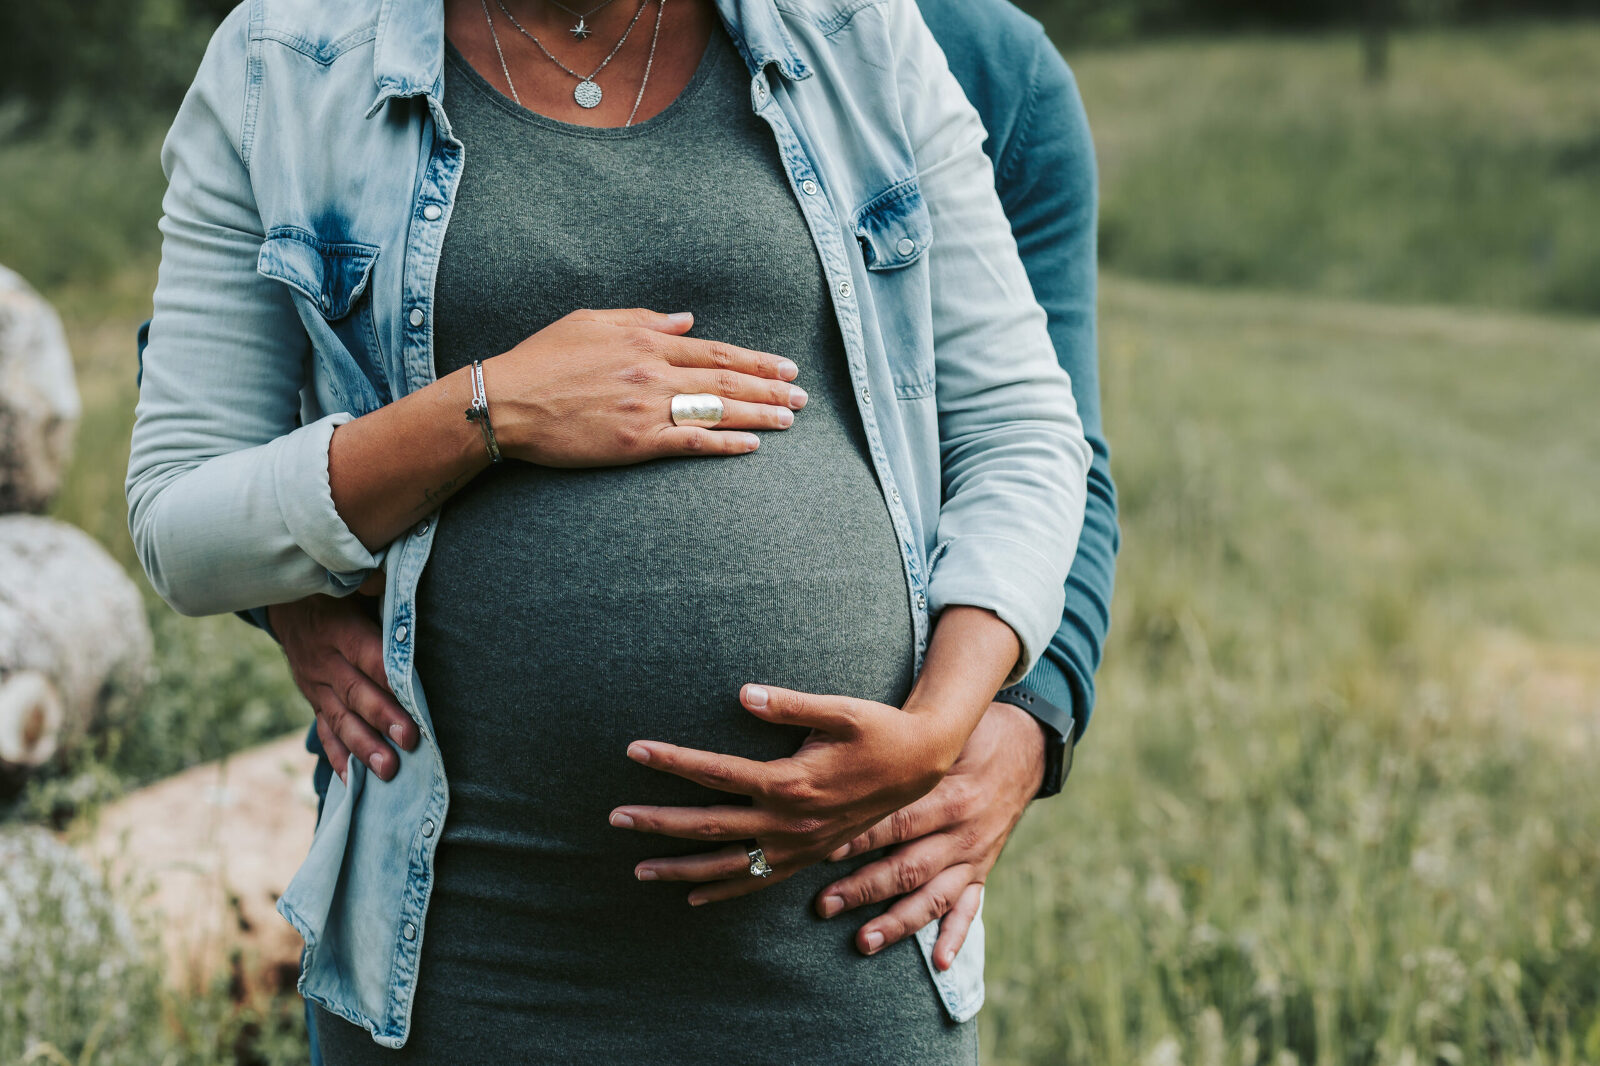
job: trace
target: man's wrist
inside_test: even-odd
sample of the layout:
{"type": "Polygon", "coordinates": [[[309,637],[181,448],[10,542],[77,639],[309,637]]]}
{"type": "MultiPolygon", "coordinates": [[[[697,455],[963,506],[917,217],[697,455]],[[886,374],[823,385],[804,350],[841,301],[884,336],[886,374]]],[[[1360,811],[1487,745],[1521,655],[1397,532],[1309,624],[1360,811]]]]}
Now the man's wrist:
{"type": "Polygon", "coordinates": [[[280,604],[275,604],[253,609],[248,613],[254,616],[253,620],[276,641],[281,644],[280,626],[283,621],[281,610],[284,605],[280,604]]]}
{"type": "Polygon", "coordinates": [[[1070,770],[1072,760],[1074,727],[1071,713],[1046,700],[1026,685],[1018,684],[1002,689],[995,697],[995,702],[1010,704],[1027,712],[1039,725],[1044,739],[1045,771],[1036,799],[1058,794],[1070,770]]]}

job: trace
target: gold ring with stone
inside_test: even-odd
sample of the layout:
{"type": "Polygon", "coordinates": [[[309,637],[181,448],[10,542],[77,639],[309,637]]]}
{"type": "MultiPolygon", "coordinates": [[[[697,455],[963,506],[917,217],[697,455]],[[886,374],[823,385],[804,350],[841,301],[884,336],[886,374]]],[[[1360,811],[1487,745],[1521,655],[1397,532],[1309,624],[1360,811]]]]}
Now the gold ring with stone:
{"type": "Polygon", "coordinates": [[[671,400],[671,419],[675,425],[708,428],[714,427],[723,419],[725,412],[724,403],[721,397],[710,394],[675,394],[671,400]]]}

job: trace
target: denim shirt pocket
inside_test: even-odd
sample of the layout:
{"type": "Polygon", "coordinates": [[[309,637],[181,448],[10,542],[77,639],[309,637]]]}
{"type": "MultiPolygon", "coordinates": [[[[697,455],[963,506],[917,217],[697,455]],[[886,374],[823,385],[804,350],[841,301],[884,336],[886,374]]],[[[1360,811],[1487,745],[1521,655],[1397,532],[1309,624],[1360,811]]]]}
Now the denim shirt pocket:
{"type": "Polygon", "coordinates": [[[292,291],[299,314],[309,334],[321,374],[317,387],[330,393],[338,408],[360,417],[392,399],[384,371],[369,287],[379,248],[362,243],[325,241],[310,231],[296,226],[278,226],[269,231],[258,256],[257,273],[285,283],[292,291]]]}
{"type": "Polygon", "coordinates": [[[930,279],[925,256],[934,239],[930,213],[914,176],[889,187],[862,206],[854,215],[854,231],[861,250],[885,342],[896,393],[900,399],[919,399],[933,395],[934,375],[930,279]]]}

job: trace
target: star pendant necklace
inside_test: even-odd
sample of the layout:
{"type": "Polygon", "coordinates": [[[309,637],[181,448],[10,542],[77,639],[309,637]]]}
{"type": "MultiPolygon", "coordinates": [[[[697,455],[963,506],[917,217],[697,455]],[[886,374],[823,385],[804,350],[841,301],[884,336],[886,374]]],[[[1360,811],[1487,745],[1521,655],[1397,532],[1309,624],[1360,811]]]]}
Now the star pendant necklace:
{"type": "Polygon", "coordinates": [[[579,12],[556,0],[549,0],[552,5],[576,17],[578,21],[568,32],[576,39],[582,41],[591,36],[593,31],[587,26],[586,19],[607,6],[615,0],[605,0],[584,12],[579,12]]]}
{"type": "MultiPolygon", "coordinates": [[[[604,97],[601,89],[594,79],[612,60],[624,45],[651,0],[641,0],[640,6],[615,46],[596,68],[586,76],[577,73],[552,54],[544,44],[515,18],[502,0],[496,0],[498,7],[510,23],[524,36],[531,40],[548,59],[578,81],[573,93],[575,102],[588,110],[598,106],[604,97]]],[[[498,53],[500,47],[493,21],[491,16],[488,24],[498,53]]],[[[502,51],[499,58],[510,85],[509,76],[502,51]]],[[[656,28],[659,35],[660,14],[658,10],[656,28]]],[[[484,5],[485,15],[489,14],[485,0],[484,5]]],[[[653,61],[654,41],[651,48],[653,61]]]]}

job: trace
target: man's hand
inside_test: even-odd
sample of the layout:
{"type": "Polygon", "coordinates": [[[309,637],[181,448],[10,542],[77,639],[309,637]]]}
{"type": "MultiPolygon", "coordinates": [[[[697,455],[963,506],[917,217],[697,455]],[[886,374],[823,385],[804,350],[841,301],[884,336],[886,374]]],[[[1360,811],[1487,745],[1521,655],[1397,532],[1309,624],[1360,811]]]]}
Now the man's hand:
{"type": "Polygon", "coordinates": [[[295,683],[315,711],[318,734],[333,769],[346,780],[348,761],[352,753],[383,781],[393,779],[400,765],[385,736],[407,752],[415,748],[420,738],[418,727],[396,701],[388,685],[383,664],[381,635],[377,626],[351,598],[341,599],[320,595],[268,608],[269,620],[284,649],[295,683]]]}
{"type": "Polygon", "coordinates": [[[983,886],[1004,845],[1042,782],[1045,763],[1042,727],[1026,712],[1010,704],[992,703],[947,776],[924,797],[894,813],[829,856],[834,860],[893,845],[889,853],[820,891],[816,910],[824,919],[864,905],[901,897],[883,914],[862,925],[855,937],[859,950],[870,955],[909,936],[933,920],[943,918],[934,951],[934,964],[941,970],[950,968],[978,912],[983,886]]]}

